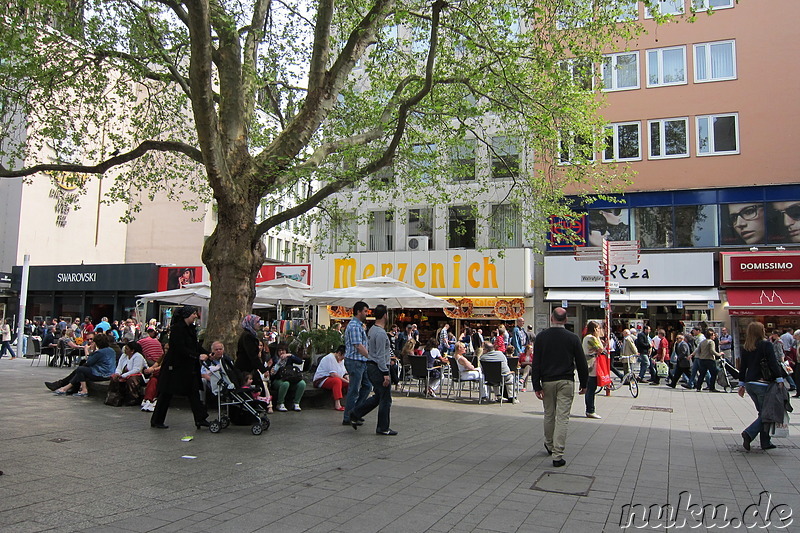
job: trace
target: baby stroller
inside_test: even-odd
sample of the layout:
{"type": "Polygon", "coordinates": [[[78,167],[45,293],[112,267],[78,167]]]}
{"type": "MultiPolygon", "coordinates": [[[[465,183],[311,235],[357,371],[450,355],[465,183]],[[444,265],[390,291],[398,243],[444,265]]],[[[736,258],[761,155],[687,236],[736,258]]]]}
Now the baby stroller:
{"type": "Polygon", "coordinates": [[[717,379],[717,384],[722,388],[723,392],[734,391],[733,380],[739,380],[739,374],[738,370],[728,363],[724,358],[719,358],[716,362],[718,368],[717,379]]]}
{"type": "Polygon", "coordinates": [[[218,411],[218,418],[210,422],[209,429],[214,434],[229,426],[232,420],[237,423],[248,424],[252,423],[251,429],[252,435],[258,435],[269,428],[270,422],[266,410],[259,401],[253,399],[249,390],[241,388],[242,384],[241,374],[227,357],[222,358],[219,365],[210,367],[211,381],[211,391],[217,397],[218,411]]]}

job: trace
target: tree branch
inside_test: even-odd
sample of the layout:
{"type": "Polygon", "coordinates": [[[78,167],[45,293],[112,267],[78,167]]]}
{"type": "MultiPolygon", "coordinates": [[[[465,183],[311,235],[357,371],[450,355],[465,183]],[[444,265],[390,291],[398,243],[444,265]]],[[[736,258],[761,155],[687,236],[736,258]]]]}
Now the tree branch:
{"type": "Polygon", "coordinates": [[[0,178],[8,178],[29,176],[39,172],[48,171],[55,171],[76,172],[94,174],[102,174],[112,168],[137,159],[149,151],[172,152],[182,153],[198,163],[203,164],[203,157],[200,151],[193,147],[181,142],[148,140],[141,143],[131,151],[114,156],[95,165],[63,164],[41,164],[17,170],[9,170],[0,164],[0,178]]]}
{"type": "MultiPolygon", "coordinates": [[[[244,123],[250,123],[255,109],[257,87],[256,86],[257,80],[258,42],[263,35],[267,17],[271,4],[271,0],[256,0],[251,23],[247,30],[244,47],[243,60],[243,90],[245,94],[244,102],[245,114],[244,123]]],[[[270,95],[271,100],[275,100],[274,95],[270,95]]]]}

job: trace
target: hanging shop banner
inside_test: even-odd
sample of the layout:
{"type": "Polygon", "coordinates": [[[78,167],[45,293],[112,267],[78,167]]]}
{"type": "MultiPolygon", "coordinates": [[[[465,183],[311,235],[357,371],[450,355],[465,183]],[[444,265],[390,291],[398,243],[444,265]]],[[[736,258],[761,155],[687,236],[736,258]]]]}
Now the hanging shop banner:
{"type": "Polygon", "coordinates": [[[532,250],[522,248],[502,250],[463,250],[375,252],[363,252],[347,254],[314,254],[312,262],[315,273],[314,289],[319,291],[354,286],[356,280],[378,276],[389,276],[404,282],[419,290],[438,296],[464,297],[469,296],[513,297],[532,295],[532,250]]]}
{"type": "MultiPolygon", "coordinates": [[[[621,287],[704,287],[715,286],[714,277],[714,252],[693,253],[641,254],[639,264],[614,265],[610,267],[610,281],[619,283],[621,287]]],[[[599,261],[576,261],[572,255],[545,256],[545,273],[544,285],[549,288],[562,287],[576,288],[589,287],[602,287],[605,279],[599,269],[599,261]]]]}
{"type": "Polygon", "coordinates": [[[311,264],[300,264],[278,265],[264,265],[260,270],[256,281],[257,283],[280,278],[285,278],[311,285],[311,264]]]}
{"type": "Polygon", "coordinates": [[[721,285],[737,285],[770,283],[775,284],[800,284],[800,252],[785,252],[740,252],[728,253],[724,252],[720,254],[721,274],[721,285]]]}
{"type": "Polygon", "coordinates": [[[768,288],[758,287],[749,288],[739,287],[727,289],[728,305],[728,311],[730,315],[739,316],[751,316],[760,315],[779,316],[800,315],[800,289],[777,286],[768,288]]]}
{"type": "Polygon", "coordinates": [[[160,267],[159,272],[158,291],[163,291],[168,290],[179,289],[189,284],[203,281],[203,268],[200,266],[170,266],[168,267],[160,267]]]}

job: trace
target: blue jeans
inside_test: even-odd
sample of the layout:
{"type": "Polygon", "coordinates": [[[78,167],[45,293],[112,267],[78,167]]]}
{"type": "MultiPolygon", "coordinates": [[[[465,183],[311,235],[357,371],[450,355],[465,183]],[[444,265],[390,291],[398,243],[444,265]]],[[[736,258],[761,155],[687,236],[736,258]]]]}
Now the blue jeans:
{"type": "Polygon", "coordinates": [[[351,418],[362,418],[378,406],[378,416],[376,432],[384,432],[390,430],[390,410],[392,402],[391,393],[391,382],[388,387],[383,387],[384,377],[377,365],[370,363],[366,365],[366,373],[372,385],[374,394],[365,400],[358,403],[351,413],[351,418]]]}
{"type": "Polygon", "coordinates": [[[711,384],[708,378],[708,373],[705,369],[702,375],[698,376],[697,375],[700,370],[700,359],[694,359],[691,369],[689,383],[690,388],[695,388],[695,385],[698,378],[701,383],[705,380],[710,387],[711,384]]]}
{"type": "Polygon", "coordinates": [[[718,371],[716,364],[714,360],[698,359],[699,369],[699,376],[695,384],[695,389],[700,390],[707,372],[711,374],[711,380],[709,383],[709,390],[715,390],[716,386],[716,379],[718,371]]]}
{"type": "Polygon", "coordinates": [[[595,413],[595,394],[597,386],[597,376],[589,376],[588,378],[586,391],[585,396],[586,413],[588,414],[595,413]]]}
{"type": "Polygon", "coordinates": [[[643,381],[646,371],[649,369],[650,363],[649,355],[647,354],[640,353],[638,360],[640,364],[639,379],[643,381]]]}
{"type": "Polygon", "coordinates": [[[760,443],[762,447],[769,445],[770,441],[768,426],[764,426],[761,420],[761,411],[766,391],[768,387],[761,384],[749,382],[745,384],[745,389],[753,401],[758,412],[758,416],[754,422],[743,431],[749,435],[751,439],[755,439],[756,435],[760,435],[760,443]]]}
{"type": "Polygon", "coordinates": [[[369,380],[366,370],[367,365],[365,361],[360,361],[346,358],[344,361],[346,369],[349,375],[349,384],[343,419],[346,423],[350,423],[350,412],[354,409],[356,405],[366,400],[372,389],[372,385],[369,380]]]}
{"type": "Polygon", "coordinates": [[[0,349],[0,359],[7,351],[10,353],[11,357],[16,357],[16,355],[11,346],[11,345],[10,341],[2,341],[2,346],[0,349]]]}

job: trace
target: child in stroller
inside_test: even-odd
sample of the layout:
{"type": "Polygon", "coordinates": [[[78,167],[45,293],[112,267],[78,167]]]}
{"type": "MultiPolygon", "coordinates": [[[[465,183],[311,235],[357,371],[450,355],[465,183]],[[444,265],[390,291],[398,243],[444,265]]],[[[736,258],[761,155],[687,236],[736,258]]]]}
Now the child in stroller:
{"type": "Polygon", "coordinates": [[[251,373],[243,373],[243,379],[244,383],[242,389],[246,391],[249,391],[254,401],[259,402],[266,409],[268,414],[274,413],[271,403],[271,398],[269,394],[262,396],[259,389],[253,387],[253,377],[251,373]]]}
{"type": "MultiPolygon", "coordinates": [[[[269,428],[268,410],[263,401],[256,400],[253,396],[253,389],[245,388],[244,376],[235,368],[229,358],[223,357],[217,365],[208,368],[211,375],[210,385],[212,393],[217,397],[218,418],[211,422],[209,429],[213,434],[229,426],[231,422],[242,425],[252,424],[251,431],[254,435],[258,435],[269,428]]],[[[252,376],[250,376],[250,384],[252,384],[252,376]]]]}

